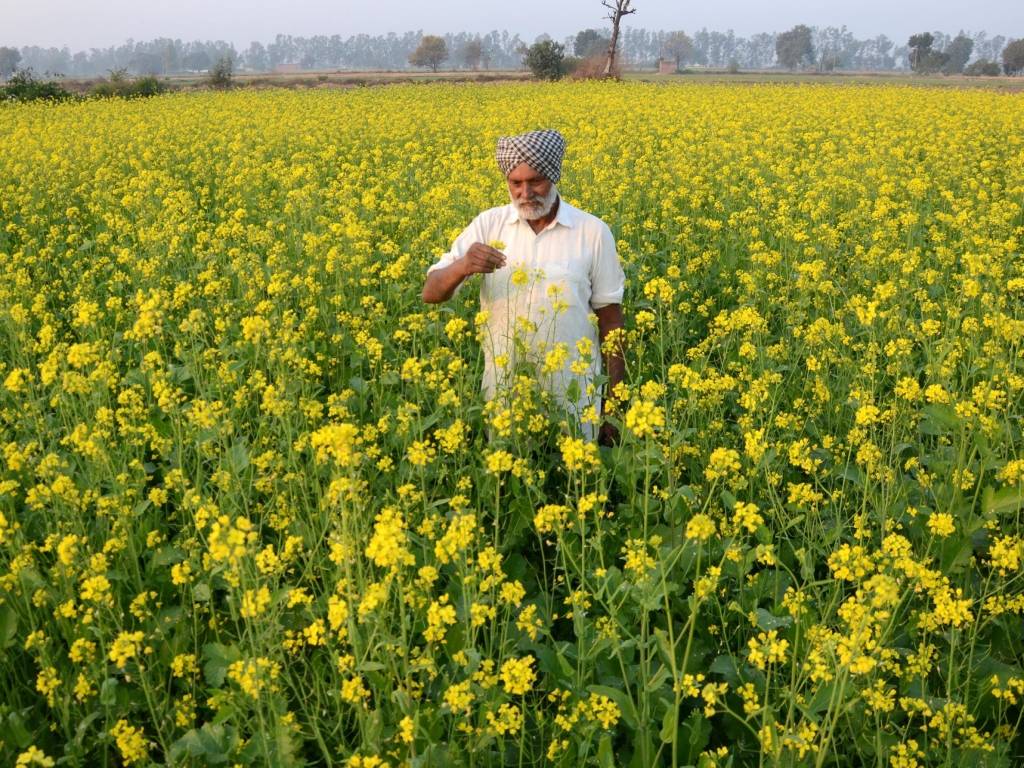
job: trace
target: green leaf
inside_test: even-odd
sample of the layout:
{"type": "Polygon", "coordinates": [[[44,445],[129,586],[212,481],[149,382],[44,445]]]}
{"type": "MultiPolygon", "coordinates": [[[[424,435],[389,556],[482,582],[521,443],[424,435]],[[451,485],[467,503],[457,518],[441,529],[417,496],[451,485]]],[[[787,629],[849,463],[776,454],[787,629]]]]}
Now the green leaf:
{"type": "Polygon", "coordinates": [[[250,462],[249,453],[244,443],[240,442],[233,444],[226,454],[225,459],[228,467],[233,474],[239,474],[247,468],[250,462]]]}
{"type": "Polygon", "coordinates": [[[614,768],[615,764],[610,734],[606,732],[601,735],[599,742],[597,756],[600,768],[614,768]]]}
{"type": "Polygon", "coordinates": [[[211,590],[209,584],[201,582],[194,585],[192,592],[194,602],[208,602],[211,598],[211,590]]]}
{"type": "Polygon", "coordinates": [[[649,768],[655,753],[652,734],[648,731],[642,731],[636,735],[633,745],[633,754],[628,764],[630,768],[649,768]]]}
{"type": "Polygon", "coordinates": [[[630,729],[635,731],[638,726],[638,717],[634,704],[624,691],[619,689],[608,686],[596,685],[588,686],[588,691],[606,696],[614,702],[618,707],[626,724],[630,729]]]}
{"type": "Polygon", "coordinates": [[[87,715],[76,723],[75,728],[75,743],[80,745],[84,743],[88,734],[89,726],[96,721],[105,715],[102,710],[97,709],[87,715]]]}
{"type": "Polygon", "coordinates": [[[820,685],[808,704],[805,711],[810,714],[818,714],[828,710],[835,692],[837,685],[835,680],[824,682],[820,685]]]}
{"type": "Polygon", "coordinates": [[[953,430],[959,426],[959,419],[953,408],[948,405],[936,403],[926,405],[921,409],[924,417],[919,425],[919,429],[923,434],[932,435],[940,435],[953,430]]]}
{"type": "Polygon", "coordinates": [[[677,736],[678,729],[677,718],[677,713],[674,706],[669,706],[665,713],[662,722],[662,726],[659,735],[662,742],[670,744],[674,742],[677,736]]]}
{"type": "Polygon", "coordinates": [[[664,629],[660,628],[655,628],[654,633],[664,664],[670,667],[675,667],[675,652],[664,629]]]}
{"type": "Polygon", "coordinates": [[[174,547],[163,547],[154,554],[150,561],[150,568],[157,568],[175,564],[183,561],[187,558],[187,554],[181,549],[174,547]]]}
{"type": "Polygon", "coordinates": [[[658,669],[648,682],[645,689],[650,692],[656,691],[670,676],[670,668],[664,665],[660,665],[658,669]]]}
{"type": "Polygon", "coordinates": [[[573,378],[566,389],[566,398],[568,402],[574,402],[578,400],[580,395],[580,387],[577,379],[573,378]]]}
{"type": "Polygon", "coordinates": [[[20,749],[24,749],[31,745],[34,741],[32,733],[25,727],[24,720],[21,714],[15,711],[11,711],[0,723],[0,734],[5,742],[11,742],[20,749]]]}
{"type": "Polygon", "coordinates": [[[227,646],[217,643],[211,643],[203,646],[202,653],[205,663],[203,668],[207,683],[214,688],[218,688],[223,684],[227,670],[231,663],[240,659],[241,655],[237,647],[233,646],[227,646]]]}
{"type": "Polygon", "coordinates": [[[445,638],[445,646],[449,654],[453,655],[463,650],[466,646],[466,634],[464,624],[457,624],[449,629],[445,638]]]}
{"type": "Polygon", "coordinates": [[[283,722],[278,721],[275,728],[275,738],[273,744],[275,753],[274,757],[277,764],[284,766],[293,766],[297,768],[306,764],[306,761],[296,754],[296,744],[292,734],[292,729],[283,722]]]}
{"type": "Polygon", "coordinates": [[[236,740],[234,729],[218,724],[206,723],[201,730],[192,729],[171,745],[169,751],[172,763],[179,763],[185,757],[202,758],[205,765],[226,763],[236,740]]]}
{"type": "Polygon", "coordinates": [[[18,622],[18,615],[10,605],[4,605],[0,612],[0,648],[6,649],[12,645],[17,632],[18,622]]]}
{"type": "Polygon", "coordinates": [[[172,763],[176,764],[181,762],[183,758],[201,758],[205,757],[205,748],[199,737],[199,732],[195,729],[191,729],[181,737],[170,745],[169,754],[172,763]]]}
{"type": "Polygon", "coordinates": [[[711,734],[711,725],[699,710],[694,710],[690,716],[682,725],[683,736],[687,736],[688,752],[686,759],[688,763],[695,764],[701,753],[707,745],[711,734]]]}
{"type": "Polygon", "coordinates": [[[736,685],[739,680],[739,667],[736,660],[733,656],[725,655],[716,657],[708,669],[711,673],[720,675],[731,685],[736,685]]]}
{"type": "Polygon", "coordinates": [[[99,701],[102,706],[109,707],[113,707],[116,703],[116,693],[118,682],[116,678],[111,677],[104,680],[101,686],[99,696],[99,701]]]}
{"type": "Polygon", "coordinates": [[[575,669],[570,663],[561,649],[557,649],[555,655],[556,660],[559,666],[559,669],[562,674],[562,679],[570,681],[575,673],[575,669]]]}
{"type": "Polygon", "coordinates": [[[860,468],[852,464],[847,464],[838,469],[834,472],[838,479],[843,479],[859,487],[863,487],[866,482],[866,476],[860,468]]]}
{"type": "Polygon", "coordinates": [[[988,485],[983,492],[982,501],[982,513],[987,517],[1014,512],[1024,506],[1024,491],[1019,487],[1008,487],[995,491],[988,485]]]}
{"type": "Polygon", "coordinates": [[[944,541],[940,551],[940,565],[942,572],[947,573],[959,572],[968,566],[974,553],[973,540],[969,537],[950,537],[944,541]]]}
{"type": "Polygon", "coordinates": [[[793,624],[793,620],[791,616],[776,616],[763,608],[756,609],[758,627],[765,631],[776,630],[789,627],[793,624]]]}

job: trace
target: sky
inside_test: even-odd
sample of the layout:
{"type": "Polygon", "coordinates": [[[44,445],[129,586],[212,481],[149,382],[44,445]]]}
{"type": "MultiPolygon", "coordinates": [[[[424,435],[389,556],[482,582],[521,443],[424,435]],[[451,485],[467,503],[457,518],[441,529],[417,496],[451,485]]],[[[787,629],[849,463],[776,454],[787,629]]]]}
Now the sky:
{"type": "MultiPolygon", "coordinates": [[[[248,0],[77,0],[0,0],[0,45],[69,46],[73,51],[122,44],[126,39],[147,40],[162,36],[187,40],[226,40],[242,50],[252,41],[270,42],[278,32],[295,36],[373,34],[421,30],[425,33],[508,31],[530,41],[543,32],[560,40],[584,28],[605,26],[600,0],[375,0],[294,0],[271,3],[248,0]]],[[[798,2],[794,0],[716,0],[695,3],[681,0],[633,0],[637,12],[624,23],[649,29],[681,29],[692,32],[703,27],[744,36],[760,32],[781,32],[801,22],[813,26],[845,26],[859,38],[885,34],[901,44],[914,32],[939,30],[951,34],[981,30],[1014,38],[1024,36],[1024,11],[1021,0],[834,0],[830,2],[798,2]]]]}

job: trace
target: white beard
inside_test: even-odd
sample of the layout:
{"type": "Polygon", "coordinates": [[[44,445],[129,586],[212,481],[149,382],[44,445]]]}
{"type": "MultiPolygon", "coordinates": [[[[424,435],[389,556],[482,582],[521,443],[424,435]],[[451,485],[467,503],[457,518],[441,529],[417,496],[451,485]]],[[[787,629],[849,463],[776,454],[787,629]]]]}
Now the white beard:
{"type": "Polygon", "coordinates": [[[535,205],[522,205],[515,200],[510,193],[510,198],[520,219],[526,221],[537,220],[549,214],[558,196],[558,190],[556,184],[551,184],[549,191],[544,197],[534,199],[535,205]]]}

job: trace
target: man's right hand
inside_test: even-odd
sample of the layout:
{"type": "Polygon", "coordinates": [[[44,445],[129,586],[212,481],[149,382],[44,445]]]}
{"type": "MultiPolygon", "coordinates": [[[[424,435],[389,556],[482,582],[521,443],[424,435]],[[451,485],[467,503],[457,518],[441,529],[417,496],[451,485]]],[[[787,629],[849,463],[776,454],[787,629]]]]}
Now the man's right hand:
{"type": "Polygon", "coordinates": [[[505,266],[506,258],[502,252],[483,243],[478,242],[473,244],[461,259],[463,272],[466,276],[478,273],[488,274],[505,266]]]}

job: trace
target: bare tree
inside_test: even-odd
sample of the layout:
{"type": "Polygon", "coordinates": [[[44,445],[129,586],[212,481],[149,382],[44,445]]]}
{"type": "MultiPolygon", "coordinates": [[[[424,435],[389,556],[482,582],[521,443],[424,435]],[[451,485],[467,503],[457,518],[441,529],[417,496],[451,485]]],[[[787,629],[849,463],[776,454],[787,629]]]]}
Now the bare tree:
{"type": "Polygon", "coordinates": [[[612,23],[612,33],[608,49],[607,60],[604,71],[604,76],[611,76],[614,70],[621,21],[624,16],[635,13],[636,9],[630,7],[632,0],[602,0],[602,5],[610,11],[607,17],[612,23]]]}
{"type": "Polygon", "coordinates": [[[694,46],[690,37],[683,31],[673,31],[668,34],[663,43],[663,55],[667,58],[675,61],[676,69],[679,70],[683,62],[688,60],[694,56],[694,46]]]}
{"type": "Polygon", "coordinates": [[[464,64],[474,70],[478,70],[483,56],[483,50],[481,40],[477,38],[466,43],[462,50],[461,54],[464,64]]]}

